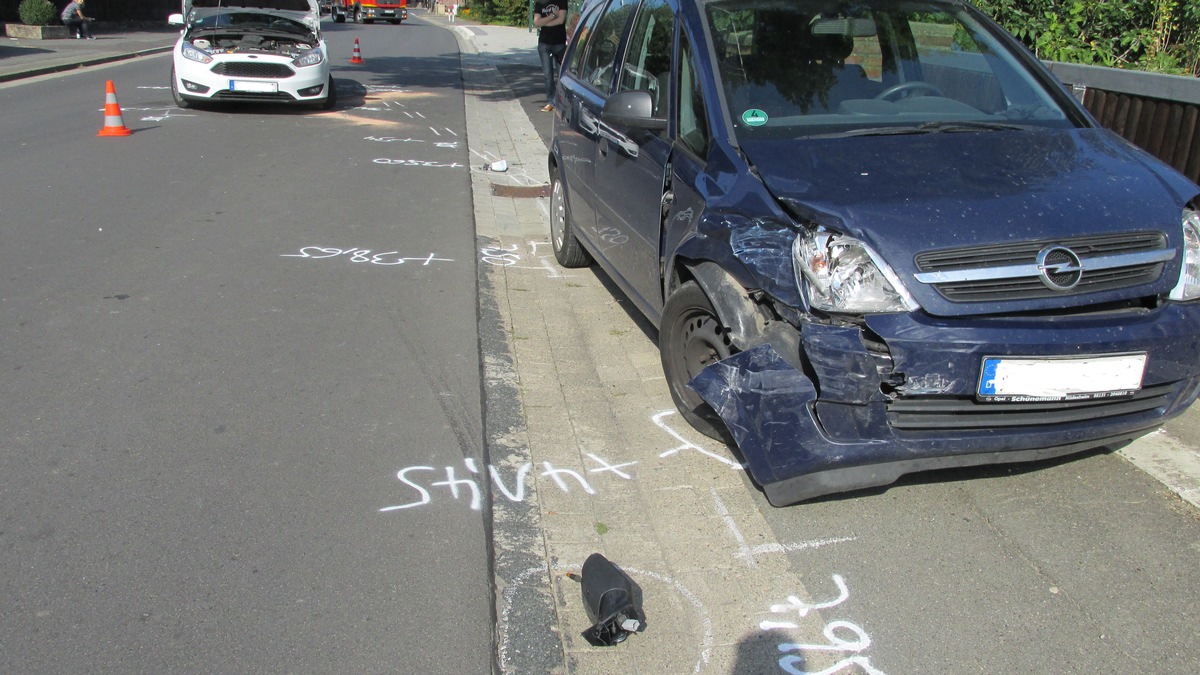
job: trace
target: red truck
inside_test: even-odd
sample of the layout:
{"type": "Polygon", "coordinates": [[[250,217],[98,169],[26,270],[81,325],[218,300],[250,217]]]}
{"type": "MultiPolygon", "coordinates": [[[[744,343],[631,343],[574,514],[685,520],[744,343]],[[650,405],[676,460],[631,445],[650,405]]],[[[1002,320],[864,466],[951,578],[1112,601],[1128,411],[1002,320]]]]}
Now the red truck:
{"type": "Polygon", "coordinates": [[[331,16],[335,22],[342,23],[349,19],[356,23],[373,23],[377,20],[398,24],[408,18],[407,5],[408,0],[331,0],[330,5],[331,16]]]}

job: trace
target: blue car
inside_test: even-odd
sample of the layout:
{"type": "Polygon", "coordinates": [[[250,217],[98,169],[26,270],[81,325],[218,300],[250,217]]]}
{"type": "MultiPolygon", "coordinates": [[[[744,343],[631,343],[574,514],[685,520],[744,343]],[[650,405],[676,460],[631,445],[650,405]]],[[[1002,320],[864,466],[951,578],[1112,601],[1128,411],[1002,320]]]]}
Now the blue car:
{"type": "Polygon", "coordinates": [[[1200,385],[1200,187],[1099,125],[1046,69],[1003,30],[966,2],[949,0],[603,0],[585,6],[563,61],[550,154],[552,246],[560,265],[574,268],[595,262],[658,329],[665,378],[682,416],[706,435],[735,442],[753,479],[777,507],[846,490],[888,485],[907,472],[1049,458],[1129,442],[1191,406],[1200,385]]]}

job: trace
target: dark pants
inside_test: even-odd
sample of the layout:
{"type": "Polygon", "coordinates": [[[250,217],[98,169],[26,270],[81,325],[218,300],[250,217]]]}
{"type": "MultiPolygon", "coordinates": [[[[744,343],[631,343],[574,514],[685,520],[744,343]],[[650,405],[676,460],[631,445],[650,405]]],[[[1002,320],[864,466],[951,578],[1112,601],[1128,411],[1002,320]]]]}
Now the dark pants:
{"type": "Polygon", "coordinates": [[[69,19],[63,20],[64,25],[74,34],[78,34],[80,37],[90,39],[91,37],[88,20],[76,18],[69,19]]]}
{"type": "Polygon", "coordinates": [[[555,45],[538,43],[538,52],[545,81],[546,93],[546,102],[550,104],[554,103],[555,86],[566,45],[562,44],[555,45]]]}

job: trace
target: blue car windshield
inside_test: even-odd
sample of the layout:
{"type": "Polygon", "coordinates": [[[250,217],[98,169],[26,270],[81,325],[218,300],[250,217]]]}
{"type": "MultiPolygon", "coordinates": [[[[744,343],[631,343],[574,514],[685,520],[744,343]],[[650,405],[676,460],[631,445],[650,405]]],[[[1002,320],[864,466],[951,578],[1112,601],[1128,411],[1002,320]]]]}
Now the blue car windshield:
{"type": "Polygon", "coordinates": [[[1003,42],[960,5],[928,0],[715,0],[705,4],[726,103],[739,139],[1016,129],[1031,126],[1067,128],[1074,124],[1060,105],[1003,42]]]}

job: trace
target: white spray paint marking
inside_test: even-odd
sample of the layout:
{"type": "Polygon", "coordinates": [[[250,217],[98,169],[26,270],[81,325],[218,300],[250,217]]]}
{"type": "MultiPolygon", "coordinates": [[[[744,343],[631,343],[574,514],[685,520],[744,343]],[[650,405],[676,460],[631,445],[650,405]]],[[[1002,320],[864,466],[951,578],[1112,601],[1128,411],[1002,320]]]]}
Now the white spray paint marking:
{"type": "MultiPolygon", "coordinates": [[[[869,675],[885,675],[870,663],[869,658],[861,653],[871,646],[871,640],[866,631],[853,622],[838,619],[828,622],[822,630],[828,644],[817,644],[786,642],[778,644],[777,649],[785,655],[777,661],[782,671],[794,675],[831,675],[856,665],[869,675]],[[856,655],[841,660],[832,666],[820,671],[804,671],[805,658],[803,653],[808,651],[852,653],[856,655]]],[[[840,593],[835,599],[823,602],[807,603],[794,596],[789,596],[786,603],[770,605],[770,611],[774,613],[795,614],[802,619],[812,611],[832,608],[844,603],[850,596],[848,585],[840,575],[835,574],[831,576],[840,593]]],[[[798,629],[798,624],[792,621],[767,621],[759,622],[760,631],[798,629]]]]}
{"type": "MultiPolygon", "coordinates": [[[[379,508],[379,512],[401,511],[433,503],[433,488],[445,488],[455,501],[459,501],[463,490],[470,490],[469,508],[478,512],[481,506],[481,490],[477,481],[471,477],[458,477],[454,466],[444,466],[445,479],[423,484],[418,480],[421,472],[438,472],[434,467],[419,465],[404,468],[397,472],[396,479],[416,494],[411,502],[379,508]]],[[[526,479],[533,466],[533,462],[525,462],[516,471],[514,486],[510,488],[496,466],[488,465],[487,469],[498,492],[511,502],[523,502],[526,498],[526,479]]],[[[596,494],[596,491],[582,474],[572,469],[558,468],[547,462],[541,462],[542,473],[538,477],[549,478],[563,493],[570,493],[573,484],[588,494],[596,494]]],[[[589,469],[588,473],[610,474],[625,480],[632,480],[632,476],[621,469],[635,465],[637,461],[614,464],[593,453],[588,453],[587,457],[597,464],[597,468],[589,469]]],[[[479,475],[481,470],[473,458],[464,458],[463,463],[469,475],[479,475]]]]}
{"type": "Polygon", "coordinates": [[[680,442],[682,445],[664,452],[660,453],[659,457],[664,458],[685,450],[693,450],[703,455],[710,457],[730,466],[733,470],[745,470],[744,466],[728,458],[714,453],[683,438],[679,433],[664,422],[663,418],[677,413],[674,409],[657,413],[652,418],[654,424],[680,442]]]}
{"type": "Polygon", "coordinates": [[[377,164],[393,166],[418,167],[429,168],[464,168],[465,165],[455,162],[440,162],[428,160],[421,160],[406,158],[377,158],[372,161],[377,164]]]}
{"type": "MultiPolygon", "coordinates": [[[[849,598],[849,592],[844,580],[840,575],[835,574],[831,577],[841,593],[835,600],[813,604],[805,603],[795,596],[789,596],[787,604],[772,605],[770,610],[774,613],[789,613],[794,611],[802,618],[807,616],[810,611],[831,608],[841,604],[849,598]]],[[[796,624],[791,624],[779,627],[797,628],[796,624]]]]}
{"type": "Polygon", "coordinates": [[[574,276],[563,272],[561,268],[550,261],[550,256],[536,256],[539,266],[533,267],[519,264],[522,260],[522,256],[517,252],[520,247],[516,244],[504,247],[485,247],[481,249],[481,262],[494,266],[545,271],[548,278],[568,278],[574,276]]]}
{"type": "MultiPolygon", "coordinates": [[[[429,141],[408,137],[403,138],[390,136],[366,136],[364,140],[383,143],[429,143],[429,141]]],[[[458,149],[459,145],[459,141],[440,141],[432,143],[434,147],[441,149],[458,149]]]]}
{"type": "Polygon", "coordinates": [[[292,257],[314,259],[325,259],[346,255],[352,263],[368,263],[381,266],[392,266],[410,263],[417,263],[421,266],[428,266],[435,262],[453,262],[453,259],[439,258],[433,253],[417,257],[410,257],[402,256],[396,251],[391,251],[373,254],[370,249],[342,249],[330,247],[308,246],[300,248],[297,254],[281,254],[280,257],[292,257]]]}

